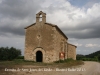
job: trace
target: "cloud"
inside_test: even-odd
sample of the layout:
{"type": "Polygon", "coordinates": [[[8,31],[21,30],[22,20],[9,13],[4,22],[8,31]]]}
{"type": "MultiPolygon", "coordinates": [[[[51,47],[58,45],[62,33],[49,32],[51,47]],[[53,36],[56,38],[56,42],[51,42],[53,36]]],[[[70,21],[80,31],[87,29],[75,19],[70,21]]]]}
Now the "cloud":
{"type": "Polygon", "coordinates": [[[0,3],[0,35],[6,36],[15,35],[13,36],[17,35],[24,36],[24,28],[28,25],[33,24],[31,23],[35,22],[35,15],[39,9],[41,9],[40,3],[41,4],[43,1],[36,0],[38,1],[33,0],[29,1],[25,0],[8,0],[10,1],[6,0],[2,0],[0,3]]]}
{"type": "Polygon", "coordinates": [[[74,44],[77,46],[82,46],[82,44],[76,43],[74,44]]]}
{"type": "Polygon", "coordinates": [[[53,6],[47,7],[43,10],[47,10],[48,14],[47,15],[47,20],[52,23],[57,24],[68,37],[73,38],[83,39],[92,38],[100,38],[100,36],[98,32],[100,32],[100,20],[99,22],[100,16],[100,8],[99,10],[100,6],[100,3],[95,3],[92,7],[87,9],[83,8],[73,7],[70,3],[65,1],[66,0],[62,0],[64,1],[60,3],[60,6],[53,6]],[[51,11],[52,8],[52,13],[51,11]]]}
{"type": "Polygon", "coordinates": [[[83,7],[88,8],[92,7],[95,3],[99,3],[100,1],[100,0],[90,0],[92,1],[88,0],[66,0],[68,1],[74,6],[76,6],[82,8],[83,7]]]}
{"type": "Polygon", "coordinates": [[[0,47],[14,47],[21,50],[22,51],[22,55],[24,55],[24,41],[25,37],[19,37],[21,36],[14,37],[10,36],[8,37],[0,36],[0,47]]]}
{"type": "Polygon", "coordinates": [[[0,34],[5,35],[8,33],[17,35],[24,36],[24,27],[33,23],[34,21],[35,23],[35,17],[36,13],[42,10],[46,13],[47,13],[47,22],[54,23],[52,24],[57,24],[66,35],[70,38],[86,39],[89,38],[100,38],[100,36],[98,32],[100,32],[100,20],[99,22],[100,16],[100,3],[95,3],[91,8],[85,9],[84,7],[82,8],[76,7],[70,4],[70,2],[65,0],[57,1],[59,0],[50,1],[52,0],[46,0],[42,1],[36,0],[38,1],[33,0],[29,1],[25,0],[7,0],[3,0],[0,4],[0,17],[1,19],[0,24],[1,22],[0,29],[0,34]]]}
{"type": "MultiPolygon", "coordinates": [[[[21,49],[24,50],[24,37],[25,35],[24,28],[29,25],[35,22],[36,17],[36,13],[37,13],[42,10],[44,12],[47,14],[46,17],[47,22],[58,25],[58,26],[66,35],[69,39],[69,42],[73,44],[77,45],[77,54],[83,53],[81,54],[87,54],[90,52],[94,52],[100,48],[99,46],[100,34],[99,35],[100,29],[99,30],[100,26],[100,0],[99,1],[95,0],[95,3],[94,0],[90,0],[93,1],[91,3],[87,2],[90,1],[88,0],[84,3],[88,5],[84,5],[81,8],[78,4],[78,7],[72,4],[71,4],[69,0],[49,0],[13,0],[0,0],[0,42],[1,46],[13,46],[21,49]]],[[[76,0],[75,2],[77,3],[76,0]]]]}
{"type": "Polygon", "coordinates": [[[100,45],[96,44],[86,44],[85,47],[100,47],[100,45]]]}
{"type": "MultiPolygon", "coordinates": [[[[0,32],[1,30],[0,34],[3,35],[7,36],[8,35],[9,37],[9,34],[13,34],[12,35],[12,36],[15,35],[13,36],[18,35],[25,35],[24,32],[24,28],[23,27],[19,27],[9,26],[4,26],[0,27],[0,32]]],[[[11,35],[10,35],[10,36],[11,36],[11,35]]]]}
{"type": "Polygon", "coordinates": [[[10,1],[6,0],[3,0],[1,4],[0,2],[0,9],[1,11],[0,12],[1,16],[5,17],[14,18],[23,19],[29,16],[30,18],[33,14],[33,18],[34,17],[33,13],[34,15],[40,7],[41,6],[37,3],[40,2],[41,4],[41,1],[37,0],[38,1],[30,0],[32,1],[22,0],[8,0],[10,1]]]}
{"type": "Polygon", "coordinates": [[[86,5],[85,3],[84,7],[88,8],[92,7],[95,3],[99,3],[100,1],[100,0],[90,0],[92,1],[88,0],[87,0],[86,5]]]}

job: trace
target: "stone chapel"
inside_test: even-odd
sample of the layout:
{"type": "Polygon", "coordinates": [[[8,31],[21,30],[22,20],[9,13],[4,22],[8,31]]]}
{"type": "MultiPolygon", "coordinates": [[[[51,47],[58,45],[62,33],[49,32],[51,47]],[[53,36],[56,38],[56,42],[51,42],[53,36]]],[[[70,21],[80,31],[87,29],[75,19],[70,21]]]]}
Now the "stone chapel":
{"type": "Polygon", "coordinates": [[[36,22],[30,25],[25,28],[25,46],[24,59],[29,61],[42,62],[48,63],[60,60],[62,60],[66,59],[71,58],[75,60],[76,60],[76,46],[72,44],[68,43],[68,37],[62,32],[58,26],[53,24],[49,23],[46,22],[46,13],[45,13],[41,11],[40,12],[36,14],[36,22]]]}

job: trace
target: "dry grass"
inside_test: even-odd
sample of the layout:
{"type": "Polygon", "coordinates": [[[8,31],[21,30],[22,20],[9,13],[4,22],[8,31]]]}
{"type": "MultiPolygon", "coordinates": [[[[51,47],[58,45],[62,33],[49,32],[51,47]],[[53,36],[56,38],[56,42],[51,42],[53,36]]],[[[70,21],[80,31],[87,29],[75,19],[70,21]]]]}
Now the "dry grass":
{"type": "Polygon", "coordinates": [[[21,59],[15,59],[17,60],[9,61],[0,61],[0,75],[13,75],[13,72],[9,71],[10,72],[5,71],[5,68],[12,69],[13,68],[17,69],[18,68],[24,68],[22,67],[26,68],[63,68],[75,66],[85,64],[81,61],[69,61],[61,63],[62,62],[58,63],[60,62],[56,63],[38,63],[30,61],[25,61],[21,59]],[[27,67],[25,67],[25,66],[26,66],[27,67]]]}
{"type": "Polygon", "coordinates": [[[23,65],[21,66],[26,65],[39,66],[48,67],[46,66],[51,67],[49,66],[58,67],[69,67],[74,66],[81,65],[85,64],[81,61],[73,60],[67,60],[66,62],[66,60],[62,62],[57,61],[56,63],[42,63],[38,62],[37,64],[37,62],[29,61],[25,61],[22,59],[15,59],[17,60],[9,61],[2,61],[0,62],[0,66],[3,65],[7,66],[11,66],[20,65],[18,66],[23,65]]]}

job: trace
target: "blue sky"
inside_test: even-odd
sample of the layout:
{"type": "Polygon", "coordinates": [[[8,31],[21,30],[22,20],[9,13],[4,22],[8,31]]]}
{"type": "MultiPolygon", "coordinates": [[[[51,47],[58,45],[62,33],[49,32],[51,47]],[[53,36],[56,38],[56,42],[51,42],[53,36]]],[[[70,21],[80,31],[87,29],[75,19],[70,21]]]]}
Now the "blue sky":
{"type": "Polygon", "coordinates": [[[71,4],[75,6],[82,7],[87,4],[90,0],[68,0],[71,4]]]}
{"type": "Polygon", "coordinates": [[[29,25],[35,22],[36,13],[37,13],[42,10],[44,12],[48,15],[46,15],[47,22],[55,24],[62,30],[69,39],[69,43],[71,43],[77,46],[77,54],[87,54],[100,50],[100,33],[99,35],[100,29],[100,0],[0,0],[0,47],[4,46],[4,47],[8,46],[9,47],[13,47],[11,46],[18,48],[22,50],[22,54],[24,54],[24,50],[25,34],[24,28],[29,25]]]}
{"type": "Polygon", "coordinates": [[[81,8],[82,7],[87,7],[87,8],[92,6],[94,4],[100,2],[100,0],[67,0],[73,5],[81,8]]]}

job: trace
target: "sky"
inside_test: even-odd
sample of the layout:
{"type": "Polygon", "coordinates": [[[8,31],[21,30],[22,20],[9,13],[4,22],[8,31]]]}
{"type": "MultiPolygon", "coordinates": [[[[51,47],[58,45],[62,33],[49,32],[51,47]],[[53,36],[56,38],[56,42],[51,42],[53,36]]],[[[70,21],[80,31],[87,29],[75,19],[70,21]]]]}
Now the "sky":
{"type": "Polygon", "coordinates": [[[85,55],[100,50],[100,0],[0,0],[0,47],[14,47],[18,49],[21,49],[22,53],[22,55],[24,55],[25,37],[25,32],[24,28],[29,25],[35,23],[36,19],[36,13],[39,13],[37,12],[42,11],[46,13],[46,22],[50,23],[55,24],[63,31],[68,38],[68,42],[77,46],[76,53],[85,55]]]}

